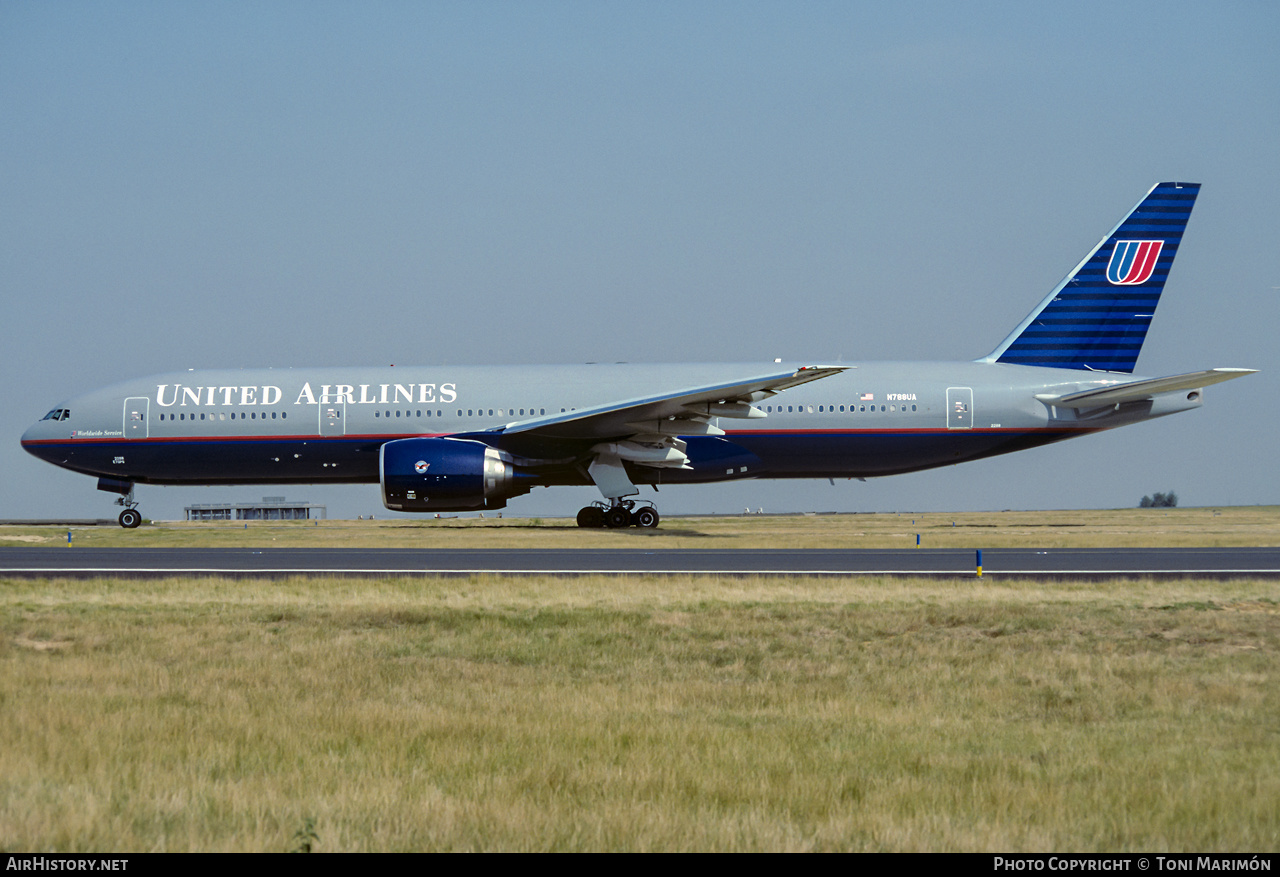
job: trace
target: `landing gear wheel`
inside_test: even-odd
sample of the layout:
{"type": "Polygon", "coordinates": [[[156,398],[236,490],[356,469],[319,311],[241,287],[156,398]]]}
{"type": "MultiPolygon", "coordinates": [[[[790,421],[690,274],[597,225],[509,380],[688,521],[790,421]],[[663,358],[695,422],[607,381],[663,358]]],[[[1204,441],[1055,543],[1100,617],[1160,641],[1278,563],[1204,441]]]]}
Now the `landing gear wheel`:
{"type": "Polygon", "coordinates": [[[578,512],[576,520],[579,528],[599,528],[605,526],[604,514],[603,510],[596,506],[588,506],[583,508],[578,512]]]}
{"type": "Polygon", "coordinates": [[[632,521],[635,526],[642,528],[652,529],[657,527],[660,519],[659,515],[656,509],[652,507],[643,507],[635,512],[632,516],[632,521]]]}
{"type": "Polygon", "coordinates": [[[631,513],[624,507],[620,506],[616,506],[604,512],[604,522],[607,527],[613,529],[619,529],[631,526],[631,513]]]}
{"type": "Polygon", "coordinates": [[[118,519],[119,523],[122,528],[129,529],[137,528],[140,524],[142,519],[141,514],[135,509],[129,508],[121,512],[118,519]]]}

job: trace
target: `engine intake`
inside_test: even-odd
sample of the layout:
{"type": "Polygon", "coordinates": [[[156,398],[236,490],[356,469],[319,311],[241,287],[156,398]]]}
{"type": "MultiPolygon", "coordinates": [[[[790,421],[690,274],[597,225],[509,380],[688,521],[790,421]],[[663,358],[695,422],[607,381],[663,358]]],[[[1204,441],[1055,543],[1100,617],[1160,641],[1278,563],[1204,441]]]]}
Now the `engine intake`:
{"type": "Polygon", "coordinates": [[[517,472],[510,455],[474,440],[446,438],[409,438],[388,442],[380,448],[379,472],[384,506],[393,510],[415,512],[461,511],[504,508],[508,498],[528,492],[530,487],[517,483],[517,472]]]}

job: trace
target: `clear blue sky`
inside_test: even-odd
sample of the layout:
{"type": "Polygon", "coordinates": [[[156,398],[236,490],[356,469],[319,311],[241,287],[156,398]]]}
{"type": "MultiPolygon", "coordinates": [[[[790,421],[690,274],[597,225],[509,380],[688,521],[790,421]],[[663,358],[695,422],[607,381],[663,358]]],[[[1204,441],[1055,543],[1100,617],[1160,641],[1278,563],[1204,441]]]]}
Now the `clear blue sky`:
{"type": "MultiPolygon", "coordinates": [[[[1172,488],[1189,505],[1280,503],[1274,445],[1280,430],[1280,269],[1280,6],[1271,2],[1015,3],[53,3],[10,0],[0,5],[0,369],[0,517],[113,515],[111,500],[90,478],[58,470],[21,452],[20,433],[63,398],[125,378],[190,367],[411,363],[895,359],[972,359],[986,354],[1155,181],[1174,178],[1205,184],[1137,370],[1151,376],[1225,365],[1259,368],[1264,373],[1207,390],[1204,410],[1010,457],[865,483],[788,482],[663,489],[663,511],[968,509],[1132,506],[1144,494],[1172,488]]],[[[279,495],[328,503],[331,515],[383,514],[375,486],[335,488],[139,488],[145,514],[176,518],[185,503],[279,495]]],[[[511,514],[570,514],[595,491],[555,490],[514,501],[511,514]]]]}

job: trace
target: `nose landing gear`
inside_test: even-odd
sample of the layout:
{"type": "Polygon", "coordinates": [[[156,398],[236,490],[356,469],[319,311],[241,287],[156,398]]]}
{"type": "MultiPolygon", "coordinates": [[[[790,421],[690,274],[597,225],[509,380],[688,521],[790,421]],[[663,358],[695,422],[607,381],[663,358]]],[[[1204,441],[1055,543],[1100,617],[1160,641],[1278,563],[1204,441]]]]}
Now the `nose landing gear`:
{"type": "Polygon", "coordinates": [[[116,504],[125,507],[118,517],[119,524],[122,528],[129,529],[137,528],[143,519],[140,513],[136,508],[137,502],[134,497],[134,490],[133,485],[129,483],[127,492],[123,493],[115,500],[116,504]]]}
{"type": "Polygon", "coordinates": [[[620,529],[632,526],[648,529],[657,528],[660,518],[657,509],[645,501],[625,500],[616,500],[611,504],[598,502],[583,508],[577,514],[577,525],[582,528],[601,528],[620,529]]]}

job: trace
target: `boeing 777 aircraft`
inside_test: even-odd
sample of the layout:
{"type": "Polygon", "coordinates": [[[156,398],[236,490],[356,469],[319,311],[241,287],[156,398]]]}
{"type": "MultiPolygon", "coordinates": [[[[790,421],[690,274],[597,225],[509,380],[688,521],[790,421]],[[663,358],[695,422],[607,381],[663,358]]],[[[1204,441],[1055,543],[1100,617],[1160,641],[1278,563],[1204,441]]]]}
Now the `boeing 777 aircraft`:
{"type": "Polygon", "coordinates": [[[23,434],[22,447],[42,460],[98,478],[98,489],[119,493],[121,526],[139,526],[134,484],[379,483],[386,508],[409,513],[498,509],[535,487],[595,484],[604,498],[577,513],[580,527],[657,527],[660,515],[650,503],[634,499],[640,486],[759,478],[862,478],[908,472],[1011,452],[1200,407],[1203,387],[1253,372],[1249,369],[1221,368],[1157,378],[1134,377],[1133,370],[1197,195],[1198,183],[1159,183],[990,354],[972,362],[878,362],[838,364],[729,364],[422,367],[188,371],[129,381],[62,402],[23,434]]]}

